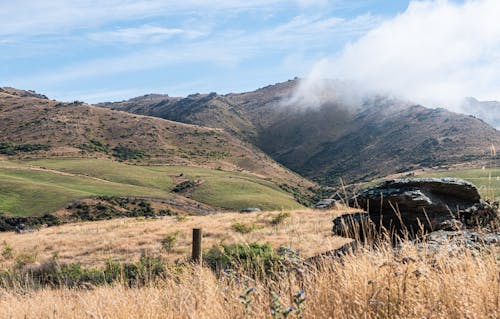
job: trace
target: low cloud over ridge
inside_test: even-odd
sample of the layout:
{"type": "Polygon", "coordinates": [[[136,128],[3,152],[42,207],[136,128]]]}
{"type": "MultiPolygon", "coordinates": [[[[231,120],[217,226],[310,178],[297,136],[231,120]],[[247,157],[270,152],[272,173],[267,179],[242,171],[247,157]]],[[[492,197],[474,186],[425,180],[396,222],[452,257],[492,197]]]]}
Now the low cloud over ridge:
{"type": "Polygon", "coordinates": [[[298,92],[297,96],[324,96],[318,89],[317,82],[324,78],[337,79],[349,83],[365,92],[372,92],[392,95],[434,107],[443,106],[455,111],[467,112],[462,105],[463,98],[473,96],[479,99],[500,100],[500,30],[500,0],[471,0],[460,3],[444,0],[435,1],[412,1],[405,12],[385,21],[354,42],[350,43],[337,55],[317,62],[298,92]]]}

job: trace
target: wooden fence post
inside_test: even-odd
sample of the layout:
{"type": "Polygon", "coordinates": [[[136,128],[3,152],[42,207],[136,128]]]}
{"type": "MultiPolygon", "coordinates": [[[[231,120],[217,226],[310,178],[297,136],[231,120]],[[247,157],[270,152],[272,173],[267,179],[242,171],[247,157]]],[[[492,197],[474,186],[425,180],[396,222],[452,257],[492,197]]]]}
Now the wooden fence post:
{"type": "Polygon", "coordinates": [[[192,258],[193,262],[197,263],[201,263],[202,257],[201,243],[202,241],[202,229],[200,228],[195,228],[193,229],[192,238],[192,258]]]}

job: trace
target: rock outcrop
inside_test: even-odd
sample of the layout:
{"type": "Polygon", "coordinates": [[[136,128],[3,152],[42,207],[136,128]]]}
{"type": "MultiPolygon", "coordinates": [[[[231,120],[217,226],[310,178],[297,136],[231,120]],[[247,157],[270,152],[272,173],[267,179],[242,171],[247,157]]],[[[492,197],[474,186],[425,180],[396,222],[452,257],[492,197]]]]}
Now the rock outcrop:
{"type": "Polygon", "coordinates": [[[329,199],[322,199],[320,200],[316,203],[314,208],[317,209],[329,209],[335,206],[337,202],[336,200],[332,198],[327,198],[329,199]]]}
{"type": "Polygon", "coordinates": [[[407,232],[411,234],[417,234],[423,230],[427,232],[454,227],[458,224],[451,221],[456,220],[465,226],[484,225],[489,223],[497,214],[496,208],[481,200],[478,189],[472,184],[463,180],[451,178],[408,178],[389,180],[381,183],[362,192],[351,200],[350,205],[359,207],[368,212],[369,217],[374,224],[384,226],[387,230],[407,232]]]}
{"type": "MultiPolygon", "coordinates": [[[[500,247],[500,223],[498,211],[498,204],[490,204],[482,200],[476,187],[466,181],[448,178],[438,179],[431,178],[421,179],[403,179],[389,180],[365,190],[353,198],[350,204],[366,211],[341,215],[333,220],[333,234],[355,239],[350,247],[350,251],[356,250],[360,244],[374,245],[378,243],[377,239],[389,239],[397,252],[400,235],[417,238],[417,247],[426,251],[437,252],[444,248],[450,253],[460,252],[464,249],[480,250],[491,245],[500,247]],[[384,228],[390,233],[384,233],[384,228]]],[[[343,256],[347,249],[343,247],[336,251],[329,252],[329,256],[343,256]]]]}

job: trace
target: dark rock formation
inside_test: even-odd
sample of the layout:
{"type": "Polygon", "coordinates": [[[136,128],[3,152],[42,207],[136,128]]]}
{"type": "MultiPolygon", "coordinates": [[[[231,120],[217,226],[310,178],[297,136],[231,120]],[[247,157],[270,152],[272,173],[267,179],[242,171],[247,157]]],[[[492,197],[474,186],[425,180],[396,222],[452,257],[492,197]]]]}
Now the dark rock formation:
{"type": "MultiPolygon", "coordinates": [[[[419,249],[431,252],[438,252],[444,249],[449,253],[458,253],[465,249],[481,250],[490,246],[500,246],[500,223],[497,202],[492,205],[482,200],[476,187],[463,180],[447,178],[439,179],[428,178],[424,179],[404,179],[390,180],[368,189],[355,197],[350,203],[367,211],[341,215],[333,220],[333,234],[355,239],[349,251],[355,251],[358,247],[357,243],[369,245],[377,244],[377,239],[390,239],[396,252],[399,247],[399,235],[406,235],[410,238],[415,238],[419,249]],[[389,231],[388,235],[382,232],[382,227],[389,231]]],[[[341,256],[345,255],[346,247],[341,247],[339,251],[328,252],[330,256],[341,256]]]]}
{"type": "Polygon", "coordinates": [[[322,199],[320,200],[316,203],[314,208],[317,209],[328,209],[334,207],[336,204],[336,200],[331,198],[327,198],[329,199],[322,199]]]}
{"type": "Polygon", "coordinates": [[[261,212],[261,209],[256,207],[250,207],[242,209],[241,208],[240,213],[246,213],[261,212]]]}
{"type": "Polygon", "coordinates": [[[352,214],[344,214],[338,217],[333,220],[333,233],[338,236],[346,237],[356,239],[359,241],[365,241],[374,230],[374,226],[370,219],[369,213],[363,212],[359,212],[352,214]]]}
{"type": "Polygon", "coordinates": [[[351,200],[350,204],[361,208],[369,213],[369,217],[375,225],[381,225],[391,231],[407,232],[411,234],[417,234],[422,230],[429,232],[445,228],[456,227],[457,223],[451,223],[450,220],[455,219],[469,226],[488,223],[497,216],[496,208],[482,201],[476,187],[470,183],[463,180],[450,178],[410,178],[389,180],[365,190],[351,200]]]}

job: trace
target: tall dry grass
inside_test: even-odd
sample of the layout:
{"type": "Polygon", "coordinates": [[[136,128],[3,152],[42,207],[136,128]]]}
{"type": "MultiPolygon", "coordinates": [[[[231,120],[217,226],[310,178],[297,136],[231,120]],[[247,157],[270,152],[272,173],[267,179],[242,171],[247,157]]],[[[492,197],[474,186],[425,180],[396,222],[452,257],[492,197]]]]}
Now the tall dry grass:
{"type": "Polygon", "coordinates": [[[249,214],[225,213],[203,216],[190,216],[185,219],[174,217],[166,217],[159,219],[128,218],[94,222],[76,223],[42,229],[37,232],[22,234],[10,233],[0,233],[0,270],[12,267],[18,259],[30,258],[35,262],[43,262],[56,255],[61,263],[79,263],[86,267],[102,266],[110,259],[125,262],[137,261],[144,251],[161,256],[170,262],[190,256],[192,228],[204,228],[203,248],[207,249],[221,243],[232,243],[269,242],[274,248],[283,245],[299,250],[304,258],[337,248],[348,241],[344,238],[332,236],[332,219],[349,209],[340,210],[317,211],[309,210],[290,211],[290,217],[277,224],[271,223],[281,212],[265,212],[249,214]],[[161,241],[169,234],[177,234],[175,244],[168,252],[162,249],[161,241]],[[255,230],[245,234],[235,231],[233,227],[237,222],[250,226],[256,226],[255,230]],[[8,258],[3,257],[1,252],[8,247],[12,247],[12,256],[8,258]]]}
{"type": "MultiPolygon", "coordinates": [[[[272,292],[280,294],[283,308],[293,305],[293,295],[300,290],[305,290],[304,318],[500,318],[500,285],[498,251],[485,247],[484,251],[466,251],[450,254],[445,246],[440,252],[430,252],[409,243],[397,253],[388,245],[375,249],[369,248],[354,255],[348,255],[342,260],[323,259],[303,272],[291,272],[274,278],[256,282],[249,280],[246,286],[244,280],[237,280],[233,277],[217,277],[210,269],[190,266],[155,283],[139,288],[128,288],[123,285],[103,286],[85,290],[67,289],[51,289],[33,290],[17,289],[6,291],[0,289],[0,318],[256,318],[271,318],[272,292]],[[249,307],[245,309],[240,296],[250,286],[256,290],[248,295],[249,307]]],[[[287,318],[296,318],[295,309],[287,318]]]]}

